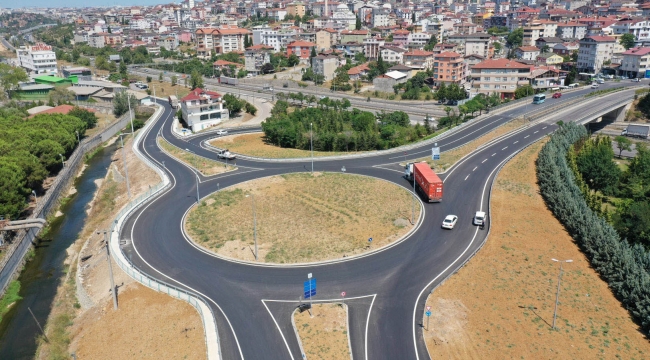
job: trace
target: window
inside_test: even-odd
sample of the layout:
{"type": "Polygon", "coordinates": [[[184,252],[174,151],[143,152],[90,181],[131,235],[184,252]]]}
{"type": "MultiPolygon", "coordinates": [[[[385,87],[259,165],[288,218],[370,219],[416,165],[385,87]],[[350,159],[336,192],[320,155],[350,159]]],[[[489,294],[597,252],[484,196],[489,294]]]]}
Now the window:
{"type": "Polygon", "coordinates": [[[489,81],[492,79],[490,77],[486,77],[485,76],[484,81],[489,81]]]}

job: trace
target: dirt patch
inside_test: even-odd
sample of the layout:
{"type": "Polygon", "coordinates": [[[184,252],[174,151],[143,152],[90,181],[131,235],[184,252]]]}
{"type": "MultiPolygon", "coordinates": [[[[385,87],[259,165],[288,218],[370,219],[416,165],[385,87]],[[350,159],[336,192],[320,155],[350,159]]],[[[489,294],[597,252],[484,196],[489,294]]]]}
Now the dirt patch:
{"type": "Polygon", "coordinates": [[[199,156],[197,156],[187,151],[181,149],[162,139],[159,139],[159,145],[169,154],[178,160],[188,165],[189,166],[199,170],[203,175],[208,176],[224,173],[230,171],[236,170],[236,166],[228,165],[224,162],[216,161],[199,156]]]}
{"type": "Polygon", "coordinates": [[[86,130],[85,136],[89,138],[94,136],[99,133],[112,124],[118,120],[112,113],[108,114],[99,112],[95,112],[95,113],[98,119],[96,126],[93,128],[86,130]]]}
{"type": "Polygon", "coordinates": [[[347,312],[344,304],[314,304],[311,310],[313,317],[311,317],[309,312],[305,311],[301,313],[296,310],[293,315],[295,325],[306,355],[308,359],[338,360],[351,360],[351,354],[349,346],[347,326],[347,312]]]}
{"type": "MultiPolygon", "coordinates": [[[[264,142],[264,133],[253,133],[251,134],[231,135],[219,138],[210,142],[210,144],[219,148],[227,148],[232,152],[244,155],[266,158],[295,158],[310,157],[312,153],[308,150],[304,150],[289,148],[281,148],[264,142]]],[[[354,152],[337,152],[313,151],[314,157],[332,156],[349,154],[354,152]]]]}
{"type": "MultiPolygon", "coordinates": [[[[189,234],[197,244],[220,255],[254,262],[254,240],[253,197],[246,197],[250,194],[254,195],[259,261],[275,263],[290,263],[320,261],[355,255],[379,248],[397,240],[412,229],[410,222],[403,220],[411,218],[412,206],[412,195],[407,190],[385,181],[362,176],[334,173],[316,173],[316,177],[308,173],[300,173],[272,177],[246,182],[211,195],[197,207],[191,210],[185,224],[189,234]]],[[[420,206],[416,206],[415,220],[419,217],[420,206]]]]}
{"type": "Polygon", "coordinates": [[[431,328],[423,333],[431,358],[466,359],[567,358],[595,359],[600,358],[644,358],[650,351],[650,345],[626,311],[593,269],[561,225],[547,208],[538,192],[535,170],[535,160],[543,144],[539,142],[521,153],[508,163],[497,178],[492,198],[492,227],[489,239],[481,251],[463,268],[429,296],[426,304],[432,307],[431,328]],[[559,309],[557,315],[557,330],[551,329],[559,268],[552,258],[573,259],[573,263],[565,265],[561,285],[559,309]]]}
{"type": "Polygon", "coordinates": [[[108,299],[82,315],[77,320],[73,332],[74,341],[71,346],[79,359],[205,359],[206,352],[203,328],[196,310],[186,302],[180,301],[138,285],[121,290],[118,311],[113,310],[112,300],[108,299]]]}
{"type": "Polygon", "coordinates": [[[494,139],[520,127],[528,123],[527,121],[520,119],[515,119],[493,130],[470,142],[457,148],[444,152],[440,154],[440,160],[433,161],[430,156],[417,159],[416,161],[425,161],[438,173],[444,172],[465,156],[475,150],[480,146],[494,139]]]}

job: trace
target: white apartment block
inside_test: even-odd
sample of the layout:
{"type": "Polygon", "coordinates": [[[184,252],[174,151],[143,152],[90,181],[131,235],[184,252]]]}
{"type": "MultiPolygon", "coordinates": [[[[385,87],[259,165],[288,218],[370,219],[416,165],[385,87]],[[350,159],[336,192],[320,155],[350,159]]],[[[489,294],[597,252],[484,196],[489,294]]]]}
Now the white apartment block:
{"type": "Polygon", "coordinates": [[[622,21],[611,26],[614,35],[620,35],[624,34],[629,33],[634,35],[637,41],[642,41],[650,39],[650,21],[646,20],[642,21],[622,21]]]}
{"type": "Polygon", "coordinates": [[[19,66],[24,68],[29,74],[48,74],[55,75],[57,71],[57,64],[56,55],[51,46],[40,43],[32,46],[22,46],[16,50],[19,66]]]}
{"type": "Polygon", "coordinates": [[[214,50],[216,54],[223,54],[235,51],[245,51],[244,42],[245,36],[251,33],[246,29],[230,26],[226,26],[219,28],[204,28],[196,30],[196,34],[197,56],[205,58],[211,56],[211,52],[214,50]]]}
{"type": "Polygon", "coordinates": [[[577,63],[577,68],[582,71],[592,72],[596,73],[600,71],[603,66],[604,62],[611,59],[613,55],[616,43],[616,39],[608,36],[589,36],[580,40],[577,63]]]}
{"type": "Polygon", "coordinates": [[[650,70],[650,47],[640,47],[638,48],[632,48],[622,53],[622,58],[621,65],[619,69],[621,73],[629,77],[638,78],[645,78],[646,72],[650,70]]]}
{"type": "Polygon", "coordinates": [[[222,96],[218,93],[211,91],[196,88],[180,100],[182,116],[188,127],[194,132],[200,131],[216,125],[225,120],[228,120],[229,116],[228,110],[223,108],[222,96]]]}
{"type": "Polygon", "coordinates": [[[293,41],[296,34],[295,30],[292,29],[274,30],[267,26],[259,26],[253,28],[253,45],[263,45],[273,47],[276,52],[280,52],[282,48],[286,49],[287,45],[293,41]]]}

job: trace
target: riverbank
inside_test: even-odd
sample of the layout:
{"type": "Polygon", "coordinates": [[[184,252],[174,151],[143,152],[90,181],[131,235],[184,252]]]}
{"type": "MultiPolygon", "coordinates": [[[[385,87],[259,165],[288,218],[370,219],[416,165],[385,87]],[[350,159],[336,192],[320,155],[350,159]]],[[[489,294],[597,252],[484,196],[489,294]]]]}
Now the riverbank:
{"type": "MultiPolygon", "coordinates": [[[[174,358],[203,358],[206,353],[202,324],[199,316],[195,309],[188,304],[149,289],[133,281],[113,261],[112,268],[118,292],[118,310],[114,310],[110,290],[107,259],[103,239],[103,229],[108,229],[117,212],[130,200],[127,193],[122,149],[118,149],[113,155],[109,170],[87,208],[88,217],[76,239],[68,248],[65,260],[66,274],[61,278],[45,330],[48,341],[40,339],[36,359],[69,358],[72,353],[79,358],[96,359],[135,358],[143,359],[174,358]]],[[[129,137],[125,142],[126,164],[128,168],[131,198],[135,198],[160,181],[158,175],[135,156],[131,147],[133,139],[129,137]]]]}

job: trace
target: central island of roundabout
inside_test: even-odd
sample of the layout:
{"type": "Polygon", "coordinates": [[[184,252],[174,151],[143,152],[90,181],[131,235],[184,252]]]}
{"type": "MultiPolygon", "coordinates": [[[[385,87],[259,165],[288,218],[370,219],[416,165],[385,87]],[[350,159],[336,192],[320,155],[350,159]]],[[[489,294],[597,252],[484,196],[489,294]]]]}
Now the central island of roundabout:
{"type": "Polygon", "coordinates": [[[422,218],[422,203],[411,192],[402,187],[381,179],[361,175],[327,172],[295,173],[261,178],[241,183],[218,191],[208,196],[188,210],[183,221],[185,235],[192,244],[219,257],[237,261],[273,264],[299,264],[349,259],[385,249],[406,239],[418,226],[422,218]]]}

